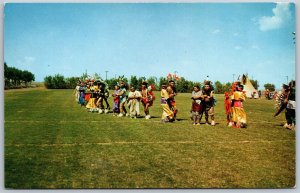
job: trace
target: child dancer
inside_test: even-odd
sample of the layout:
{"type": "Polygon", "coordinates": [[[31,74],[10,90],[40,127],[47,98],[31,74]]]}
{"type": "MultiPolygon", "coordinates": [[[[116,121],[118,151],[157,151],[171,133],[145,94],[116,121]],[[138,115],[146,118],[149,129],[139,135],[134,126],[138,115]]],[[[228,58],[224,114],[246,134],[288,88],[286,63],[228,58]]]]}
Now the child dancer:
{"type": "Polygon", "coordinates": [[[139,91],[136,91],[134,86],[132,86],[131,85],[130,90],[128,97],[128,105],[130,112],[130,117],[133,118],[138,118],[136,117],[140,115],[139,105],[139,103],[141,96],[141,95],[139,91]]]}

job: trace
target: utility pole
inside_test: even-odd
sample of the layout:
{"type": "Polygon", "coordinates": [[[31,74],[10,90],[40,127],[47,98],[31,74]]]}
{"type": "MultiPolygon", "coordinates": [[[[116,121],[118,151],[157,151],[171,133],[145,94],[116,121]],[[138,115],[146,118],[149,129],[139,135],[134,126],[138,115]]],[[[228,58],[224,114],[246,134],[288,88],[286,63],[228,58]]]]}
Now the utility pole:
{"type": "Polygon", "coordinates": [[[235,74],[231,74],[233,75],[233,81],[234,83],[234,78],[235,74]]]}
{"type": "Polygon", "coordinates": [[[107,73],[110,71],[105,71],[106,73],[106,82],[107,80],[107,73]]]}

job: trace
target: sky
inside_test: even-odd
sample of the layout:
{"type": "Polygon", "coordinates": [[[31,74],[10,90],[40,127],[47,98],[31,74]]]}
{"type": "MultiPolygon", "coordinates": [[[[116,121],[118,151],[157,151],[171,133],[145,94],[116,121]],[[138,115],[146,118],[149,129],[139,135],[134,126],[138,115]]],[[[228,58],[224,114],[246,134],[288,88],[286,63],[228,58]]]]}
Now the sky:
{"type": "Polygon", "coordinates": [[[243,73],[247,73],[250,79],[258,80],[261,90],[266,83],[275,84],[276,89],[280,89],[282,84],[295,78],[295,46],[292,34],[295,30],[295,6],[291,3],[161,3],[78,4],[7,3],[4,9],[4,60],[8,66],[13,66],[23,70],[27,70],[35,74],[36,81],[43,81],[45,76],[58,74],[62,74],[66,77],[79,76],[86,72],[91,75],[98,72],[104,80],[107,72],[107,79],[124,75],[128,78],[133,75],[149,77],[151,76],[166,77],[168,73],[174,73],[189,80],[201,82],[208,76],[211,81],[231,82],[243,73]]]}

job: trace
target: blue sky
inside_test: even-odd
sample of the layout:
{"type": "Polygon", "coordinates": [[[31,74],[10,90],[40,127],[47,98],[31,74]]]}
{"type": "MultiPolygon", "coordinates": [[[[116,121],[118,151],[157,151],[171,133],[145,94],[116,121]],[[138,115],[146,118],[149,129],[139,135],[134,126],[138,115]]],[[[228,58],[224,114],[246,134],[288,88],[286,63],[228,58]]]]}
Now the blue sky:
{"type": "Polygon", "coordinates": [[[295,79],[295,47],[292,34],[295,30],[295,9],[294,4],[256,3],[172,3],[153,4],[149,3],[139,4],[27,4],[19,4],[7,3],[4,10],[4,61],[10,66],[14,66],[23,70],[28,70],[35,74],[36,81],[42,81],[46,75],[62,74],[67,77],[72,76],[79,76],[87,70],[88,74],[98,73],[105,79],[105,71],[109,71],[107,75],[111,78],[119,75],[132,76],[165,76],[176,71],[178,75],[190,80],[202,82],[208,74],[213,82],[217,80],[225,83],[233,80],[233,73],[237,79],[239,74],[248,73],[249,77],[258,80],[262,90],[264,83],[274,83],[277,89],[288,79],[295,79]]]}

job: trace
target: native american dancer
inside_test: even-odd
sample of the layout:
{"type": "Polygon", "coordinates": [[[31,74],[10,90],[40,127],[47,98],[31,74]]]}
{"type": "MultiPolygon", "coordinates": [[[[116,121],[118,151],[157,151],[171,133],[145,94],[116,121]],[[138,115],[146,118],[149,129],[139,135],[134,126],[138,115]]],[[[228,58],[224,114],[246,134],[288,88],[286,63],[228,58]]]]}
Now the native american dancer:
{"type": "Polygon", "coordinates": [[[240,84],[240,82],[235,82],[233,86],[234,88],[234,90],[231,96],[231,100],[232,102],[231,107],[231,118],[230,122],[228,126],[239,128],[246,128],[247,126],[247,124],[246,113],[243,107],[243,101],[247,100],[246,99],[246,95],[244,91],[243,90],[243,85],[240,84]]]}
{"type": "Polygon", "coordinates": [[[211,84],[211,81],[207,80],[204,81],[204,86],[202,91],[203,97],[204,107],[205,119],[207,126],[209,123],[209,116],[211,119],[211,125],[214,126],[215,124],[214,111],[215,101],[213,88],[211,84]]]}
{"type": "Polygon", "coordinates": [[[170,100],[168,99],[170,98],[169,94],[167,90],[167,86],[164,84],[163,86],[162,84],[161,95],[161,105],[163,109],[162,118],[161,122],[173,122],[174,120],[174,113],[170,108],[171,105],[169,103],[170,100]]]}
{"type": "Polygon", "coordinates": [[[120,112],[120,98],[119,93],[121,92],[120,87],[118,84],[116,86],[115,84],[115,89],[113,95],[112,93],[113,99],[113,116],[117,116],[120,112]]]}
{"type": "Polygon", "coordinates": [[[149,106],[150,108],[153,104],[154,99],[155,100],[154,92],[153,94],[154,86],[152,85],[151,84],[148,88],[148,83],[145,81],[142,82],[141,95],[141,101],[144,108],[145,116],[146,119],[150,119],[151,117],[149,113],[149,106]]]}
{"type": "Polygon", "coordinates": [[[169,108],[173,111],[174,116],[174,120],[176,120],[176,116],[178,111],[176,106],[175,97],[177,94],[177,92],[175,86],[175,82],[174,80],[170,80],[169,83],[168,87],[166,89],[168,93],[169,98],[168,99],[169,108]]]}
{"type": "Polygon", "coordinates": [[[89,102],[91,94],[90,89],[91,85],[89,81],[86,81],[85,96],[85,103],[87,104],[89,102]]]}
{"type": "Polygon", "coordinates": [[[87,105],[86,106],[87,109],[89,109],[89,112],[94,112],[98,110],[97,106],[96,105],[96,100],[98,89],[99,91],[97,84],[94,80],[90,81],[92,82],[92,85],[90,87],[90,98],[87,105]]]}
{"type": "Polygon", "coordinates": [[[274,117],[280,114],[283,110],[284,109],[286,109],[285,113],[286,121],[287,122],[284,126],[285,128],[290,129],[294,129],[294,128],[296,124],[296,117],[295,113],[296,105],[296,94],[295,81],[291,81],[287,87],[287,85],[283,85],[283,92],[280,97],[280,101],[279,107],[277,111],[274,116],[274,117]]]}
{"type": "Polygon", "coordinates": [[[100,115],[101,114],[104,112],[106,115],[109,112],[110,106],[108,102],[109,92],[107,83],[102,81],[103,80],[98,80],[97,82],[98,88],[97,97],[96,106],[98,107],[98,111],[100,115]],[[106,103],[106,108],[104,108],[103,101],[106,103]]]}
{"type": "Polygon", "coordinates": [[[128,99],[126,100],[128,100],[127,104],[129,109],[130,118],[137,118],[139,115],[140,117],[139,102],[141,98],[141,94],[138,90],[137,92],[134,86],[131,86],[130,89],[130,91],[128,95],[128,99]]]}
{"type": "Polygon", "coordinates": [[[200,125],[200,123],[203,113],[203,105],[201,100],[203,95],[201,90],[200,89],[199,85],[195,85],[193,90],[191,99],[193,100],[192,102],[191,117],[193,121],[193,125],[200,125]]]}
{"type": "Polygon", "coordinates": [[[227,124],[228,126],[231,121],[231,106],[232,102],[231,101],[231,97],[230,97],[233,93],[232,91],[231,93],[225,92],[224,95],[224,105],[227,122],[227,124]]]}
{"type": "Polygon", "coordinates": [[[81,83],[82,82],[78,81],[76,86],[74,90],[75,101],[79,103],[77,104],[80,104],[79,100],[80,96],[80,91],[79,91],[81,83]]]}
{"type": "Polygon", "coordinates": [[[80,98],[79,96],[79,102],[81,106],[81,107],[85,106],[85,93],[86,87],[85,83],[82,82],[79,89],[79,94],[80,98]]]}
{"type": "Polygon", "coordinates": [[[125,107],[125,104],[127,100],[126,89],[127,89],[127,85],[124,80],[124,76],[120,77],[119,78],[120,90],[119,94],[120,98],[120,114],[117,116],[120,117],[125,116],[123,115],[129,116],[125,107]]]}

